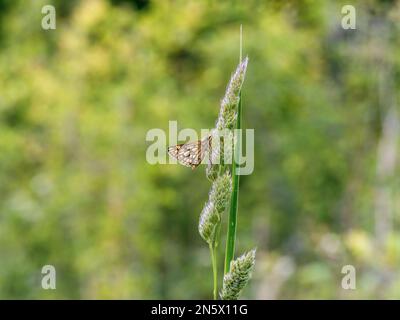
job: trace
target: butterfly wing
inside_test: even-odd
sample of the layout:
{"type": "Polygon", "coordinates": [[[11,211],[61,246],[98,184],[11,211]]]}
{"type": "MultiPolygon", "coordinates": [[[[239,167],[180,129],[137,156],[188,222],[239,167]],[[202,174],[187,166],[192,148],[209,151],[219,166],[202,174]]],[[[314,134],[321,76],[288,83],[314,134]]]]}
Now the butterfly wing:
{"type": "Polygon", "coordinates": [[[204,157],[205,152],[208,148],[209,144],[209,136],[206,139],[188,143],[176,145],[177,146],[170,146],[168,149],[168,153],[173,157],[177,159],[179,163],[185,166],[190,167],[194,169],[201,163],[204,157]]]}

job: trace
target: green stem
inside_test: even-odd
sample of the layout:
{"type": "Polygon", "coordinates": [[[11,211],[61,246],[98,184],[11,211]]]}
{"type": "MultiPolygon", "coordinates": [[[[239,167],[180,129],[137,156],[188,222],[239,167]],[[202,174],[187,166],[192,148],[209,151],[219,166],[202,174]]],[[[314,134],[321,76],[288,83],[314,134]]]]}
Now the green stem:
{"type": "MultiPolygon", "coordinates": [[[[235,156],[232,164],[232,168],[233,186],[231,198],[231,203],[228,221],[228,225],[226,245],[225,257],[225,261],[224,274],[228,273],[230,268],[230,262],[234,259],[237,221],[238,204],[240,175],[237,173],[239,166],[238,162],[239,162],[241,146],[240,145],[240,136],[241,132],[237,131],[236,145],[234,145],[234,152],[235,156]]],[[[238,112],[237,117],[236,129],[241,129],[242,104],[241,97],[241,91],[239,94],[238,112]]]]}
{"type": "Polygon", "coordinates": [[[217,259],[216,246],[214,246],[211,244],[209,244],[210,251],[212,263],[213,273],[213,299],[216,300],[217,300],[218,282],[218,280],[217,275],[218,277],[217,270],[217,259]]]}
{"type": "MultiPolygon", "coordinates": [[[[228,221],[228,225],[225,254],[224,273],[225,274],[229,272],[231,262],[234,258],[237,223],[238,202],[239,192],[239,181],[240,176],[237,172],[239,167],[238,162],[239,164],[241,146],[240,144],[239,133],[241,136],[242,107],[241,90],[239,93],[239,100],[237,108],[237,114],[236,129],[238,129],[236,133],[237,135],[236,144],[233,145],[233,151],[234,157],[232,163],[232,169],[233,187],[231,197],[231,203],[228,221]]],[[[243,44],[242,29],[242,25],[240,25],[240,43],[239,62],[242,63],[242,50],[243,44]]]]}

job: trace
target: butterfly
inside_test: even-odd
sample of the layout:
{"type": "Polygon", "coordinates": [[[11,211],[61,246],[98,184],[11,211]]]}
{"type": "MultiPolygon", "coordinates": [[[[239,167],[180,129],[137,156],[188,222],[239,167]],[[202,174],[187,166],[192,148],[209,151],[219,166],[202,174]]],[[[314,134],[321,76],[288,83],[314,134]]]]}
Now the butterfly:
{"type": "Polygon", "coordinates": [[[205,156],[205,152],[210,150],[211,144],[211,135],[201,140],[195,141],[168,147],[168,153],[173,157],[177,159],[179,163],[185,166],[190,167],[194,170],[201,163],[205,156]]]}

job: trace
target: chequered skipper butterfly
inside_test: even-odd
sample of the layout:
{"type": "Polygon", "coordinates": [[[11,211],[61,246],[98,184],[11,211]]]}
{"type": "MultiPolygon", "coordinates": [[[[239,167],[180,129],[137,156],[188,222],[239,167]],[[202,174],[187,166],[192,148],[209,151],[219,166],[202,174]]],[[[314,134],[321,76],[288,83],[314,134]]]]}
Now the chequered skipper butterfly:
{"type": "Polygon", "coordinates": [[[177,159],[179,163],[185,166],[190,167],[194,170],[202,161],[204,157],[206,151],[210,151],[211,147],[211,135],[203,139],[204,140],[199,140],[195,142],[191,142],[168,147],[168,153],[173,157],[177,159]]]}

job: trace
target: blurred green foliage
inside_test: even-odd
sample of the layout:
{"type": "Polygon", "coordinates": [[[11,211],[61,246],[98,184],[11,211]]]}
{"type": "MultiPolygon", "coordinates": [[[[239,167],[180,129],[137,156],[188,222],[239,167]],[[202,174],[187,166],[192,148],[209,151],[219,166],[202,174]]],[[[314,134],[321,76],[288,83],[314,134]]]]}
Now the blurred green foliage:
{"type": "Polygon", "coordinates": [[[317,298],[400,298],[399,159],[384,180],[379,175],[380,144],[385,143],[384,119],[393,101],[400,101],[400,1],[351,1],[357,10],[357,30],[344,30],[341,26],[343,1],[208,1],[36,0],[22,1],[0,0],[0,298],[70,298],[177,299],[210,298],[212,275],[207,249],[197,232],[198,218],[209,188],[202,166],[195,171],[176,165],[151,165],[146,162],[146,132],[152,128],[168,129],[168,120],[177,120],[180,128],[213,128],[226,84],[238,61],[239,25],[244,27],[244,52],[250,60],[243,92],[244,127],[255,129],[255,173],[241,178],[237,253],[258,246],[257,260],[253,279],[244,294],[244,298],[317,298]],[[55,265],[57,272],[57,290],[41,289],[41,267],[47,264],[55,265]],[[57,30],[41,29],[42,5],[53,3],[57,11],[57,30]],[[341,289],[342,265],[353,264],[357,271],[357,290],[341,289]],[[390,209],[381,218],[377,198],[381,192],[390,195],[390,209]],[[382,230],[376,227],[383,222],[391,227],[382,230]]]}

